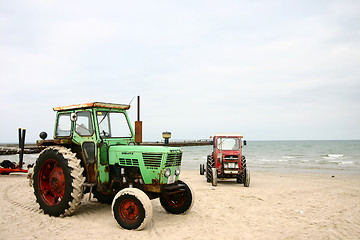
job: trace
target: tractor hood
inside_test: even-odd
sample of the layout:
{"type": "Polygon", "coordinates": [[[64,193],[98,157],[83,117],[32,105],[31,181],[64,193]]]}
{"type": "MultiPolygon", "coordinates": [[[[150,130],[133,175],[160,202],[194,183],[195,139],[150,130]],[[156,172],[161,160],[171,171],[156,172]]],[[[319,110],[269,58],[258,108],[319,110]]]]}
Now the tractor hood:
{"type": "Polygon", "coordinates": [[[172,176],[172,181],[178,180],[178,174],[174,175],[177,169],[181,167],[182,152],[180,148],[175,147],[153,146],[136,146],[118,145],[114,146],[109,146],[109,165],[118,165],[122,167],[129,168],[133,167],[141,169],[141,174],[145,184],[154,184],[153,180],[158,184],[168,184],[169,182],[168,177],[165,177],[164,174],[165,169],[169,169],[172,176]]]}
{"type": "Polygon", "coordinates": [[[167,155],[171,154],[182,155],[182,152],[180,148],[175,147],[153,146],[139,146],[118,145],[114,146],[110,146],[109,149],[109,164],[113,164],[118,163],[123,159],[127,160],[136,159],[140,159],[144,157],[145,156],[150,156],[159,157],[161,160],[163,155],[167,155]]]}
{"type": "Polygon", "coordinates": [[[116,145],[114,146],[110,146],[109,149],[109,153],[113,152],[117,152],[117,153],[122,152],[131,153],[129,152],[138,153],[177,153],[182,152],[180,148],[176,147],[153,146],[138,146],[120,145],[116,145]]]}

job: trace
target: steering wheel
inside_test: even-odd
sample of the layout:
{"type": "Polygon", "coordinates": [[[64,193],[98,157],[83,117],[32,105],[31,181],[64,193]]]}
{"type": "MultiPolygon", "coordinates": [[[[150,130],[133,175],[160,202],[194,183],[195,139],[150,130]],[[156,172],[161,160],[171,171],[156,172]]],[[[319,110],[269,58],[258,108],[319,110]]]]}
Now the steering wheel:
{"type": "Polygon", "coordinates": [[[102,130],[100,136],[105,137],[110,137],[110,134],[108,133],[104,130],[102,130]]]}

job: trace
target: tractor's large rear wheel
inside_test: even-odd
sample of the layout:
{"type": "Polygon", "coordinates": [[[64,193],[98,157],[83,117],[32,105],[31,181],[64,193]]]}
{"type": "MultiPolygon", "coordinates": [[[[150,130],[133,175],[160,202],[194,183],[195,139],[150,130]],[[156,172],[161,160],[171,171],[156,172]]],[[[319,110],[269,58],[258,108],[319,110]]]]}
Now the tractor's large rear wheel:
{"type": "Polygon", "coordinates": [[[60,146],[51,146],[42,151],[35,163],[33,177],[34,184],[33,182],[34,193],[36,197],[36,200],[45,214],[52,216],[67,216],[73,214],[80,204],[83,196],[83,184],[85,180],[83,173],[84,169],[80,164],[80,160],[76,158],[75,153],[73,153],[67,148],[60,146]]]}
{"type": "Polygon", "coordinates": [[[215,165],[214,160],[212,155],[208,155],[207,158],[206,174],[207,182],[212,182],[212,171],[211,169],[215,167],[215,165]]]}
{"type": "Polygon", "coordinates": [[[151,221],[153,210],[151,202],[149,198],[144,192],[139,189],[135,188],[125,188],[117,193],[112,203],[112,211],[114,217],[118,223],[122,228],[132,230],[130,229],[140,230],[144,228],[151,221]]]}
{"type": "Polygon", "coordinates": [[[241,169],[243,170],[241,174],[241,176],[240,174],[237,178],[237,183],[245,183],[246,173],[247,166],[246,164],[246,160],[245,156],[242,156],[241,161],[241,169]]]}
{"type": "Polygon", "coordinates": [[[242,169],[246,169],[247,167],[246,160],[245,156],[242,156],[241,163],[241,167],[242,169]]]}
{"type": "Polygon", "coordinates": [[[244,157],[243,155],[241,161],[243,172],[242,176],[241,174],[239,181],[238,179],[238,183],[243,183],[245,187],[249,187],[250,183],[250,172],[248,168],[247,167],[245,155],[244,157]]]}
{"type": "Polygon", "coordinates": [[[240,183],[244,183],[244,173],[241,174],[237,177],[236,182],[242,184],[240,183]]]}
{"type": "Polygon", "coordinates": [[[194,202],[194,193],[190,185],[183,181],[179,180],[178,182],[181,184],[184,184],[183,191],[173,194],[160,197],[160,202],[163,208],[168,212],[174,214],[184,214],[189,211],[192,207],[194,202]]]}

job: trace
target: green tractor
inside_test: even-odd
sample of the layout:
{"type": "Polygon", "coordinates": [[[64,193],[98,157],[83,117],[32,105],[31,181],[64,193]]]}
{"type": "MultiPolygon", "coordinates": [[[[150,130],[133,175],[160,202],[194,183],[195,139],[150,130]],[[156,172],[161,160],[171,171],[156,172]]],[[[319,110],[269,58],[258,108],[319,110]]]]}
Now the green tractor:
{"type": "Polygon", "coordinates": [[[184,214],[190,210],[194,202],[194,195],[190,186],[179,178],[182,156],[182,152],[180,148],[164,146],[142,146],[142,121],[135,121],[135,134],[132,128],[126,110],[130,109],[130,105],[95,102],[54,108],[57,112],[54,135],[54,139],[46,140],[47,135],[44,131],[40,135],[41,140],[37,141],[38,146],[43,149],[35,163],[33,174],[33,186],[36,200],[45,214],[52,216],[71,216],[79,206],[84,194],[89,192],[100,202],[112,204],[111,208],[115,219],[122,228],[141,230],[151,221],[153,211],[151,199],[159,198],[162,206],[168,212],[174,214],[184,214]]]}

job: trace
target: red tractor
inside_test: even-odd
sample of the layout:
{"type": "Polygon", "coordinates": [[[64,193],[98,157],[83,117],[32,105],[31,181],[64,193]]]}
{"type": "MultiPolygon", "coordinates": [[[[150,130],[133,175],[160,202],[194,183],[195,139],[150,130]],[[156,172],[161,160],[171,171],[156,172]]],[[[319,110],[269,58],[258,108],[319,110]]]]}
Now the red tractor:
{"type": "Polygon", "coordinates": [[[249,187],[250,181],[250,172],[246,165],[246,158],[242,154],[242,149],[243,145],[246,145],[246,140],[242,140],[243,136],[236,134],[216,134],[213,139],[213,150],[212,154],[207,156],[206,170],[204,164],[200,164],[200,174],[204,175],[205,171],[206,173],[207,182],[211,182],[213,186],[217,186],[217,180],[219,179],[236,178],[237,183],[243,183],[245,187],[249,187]]]}

